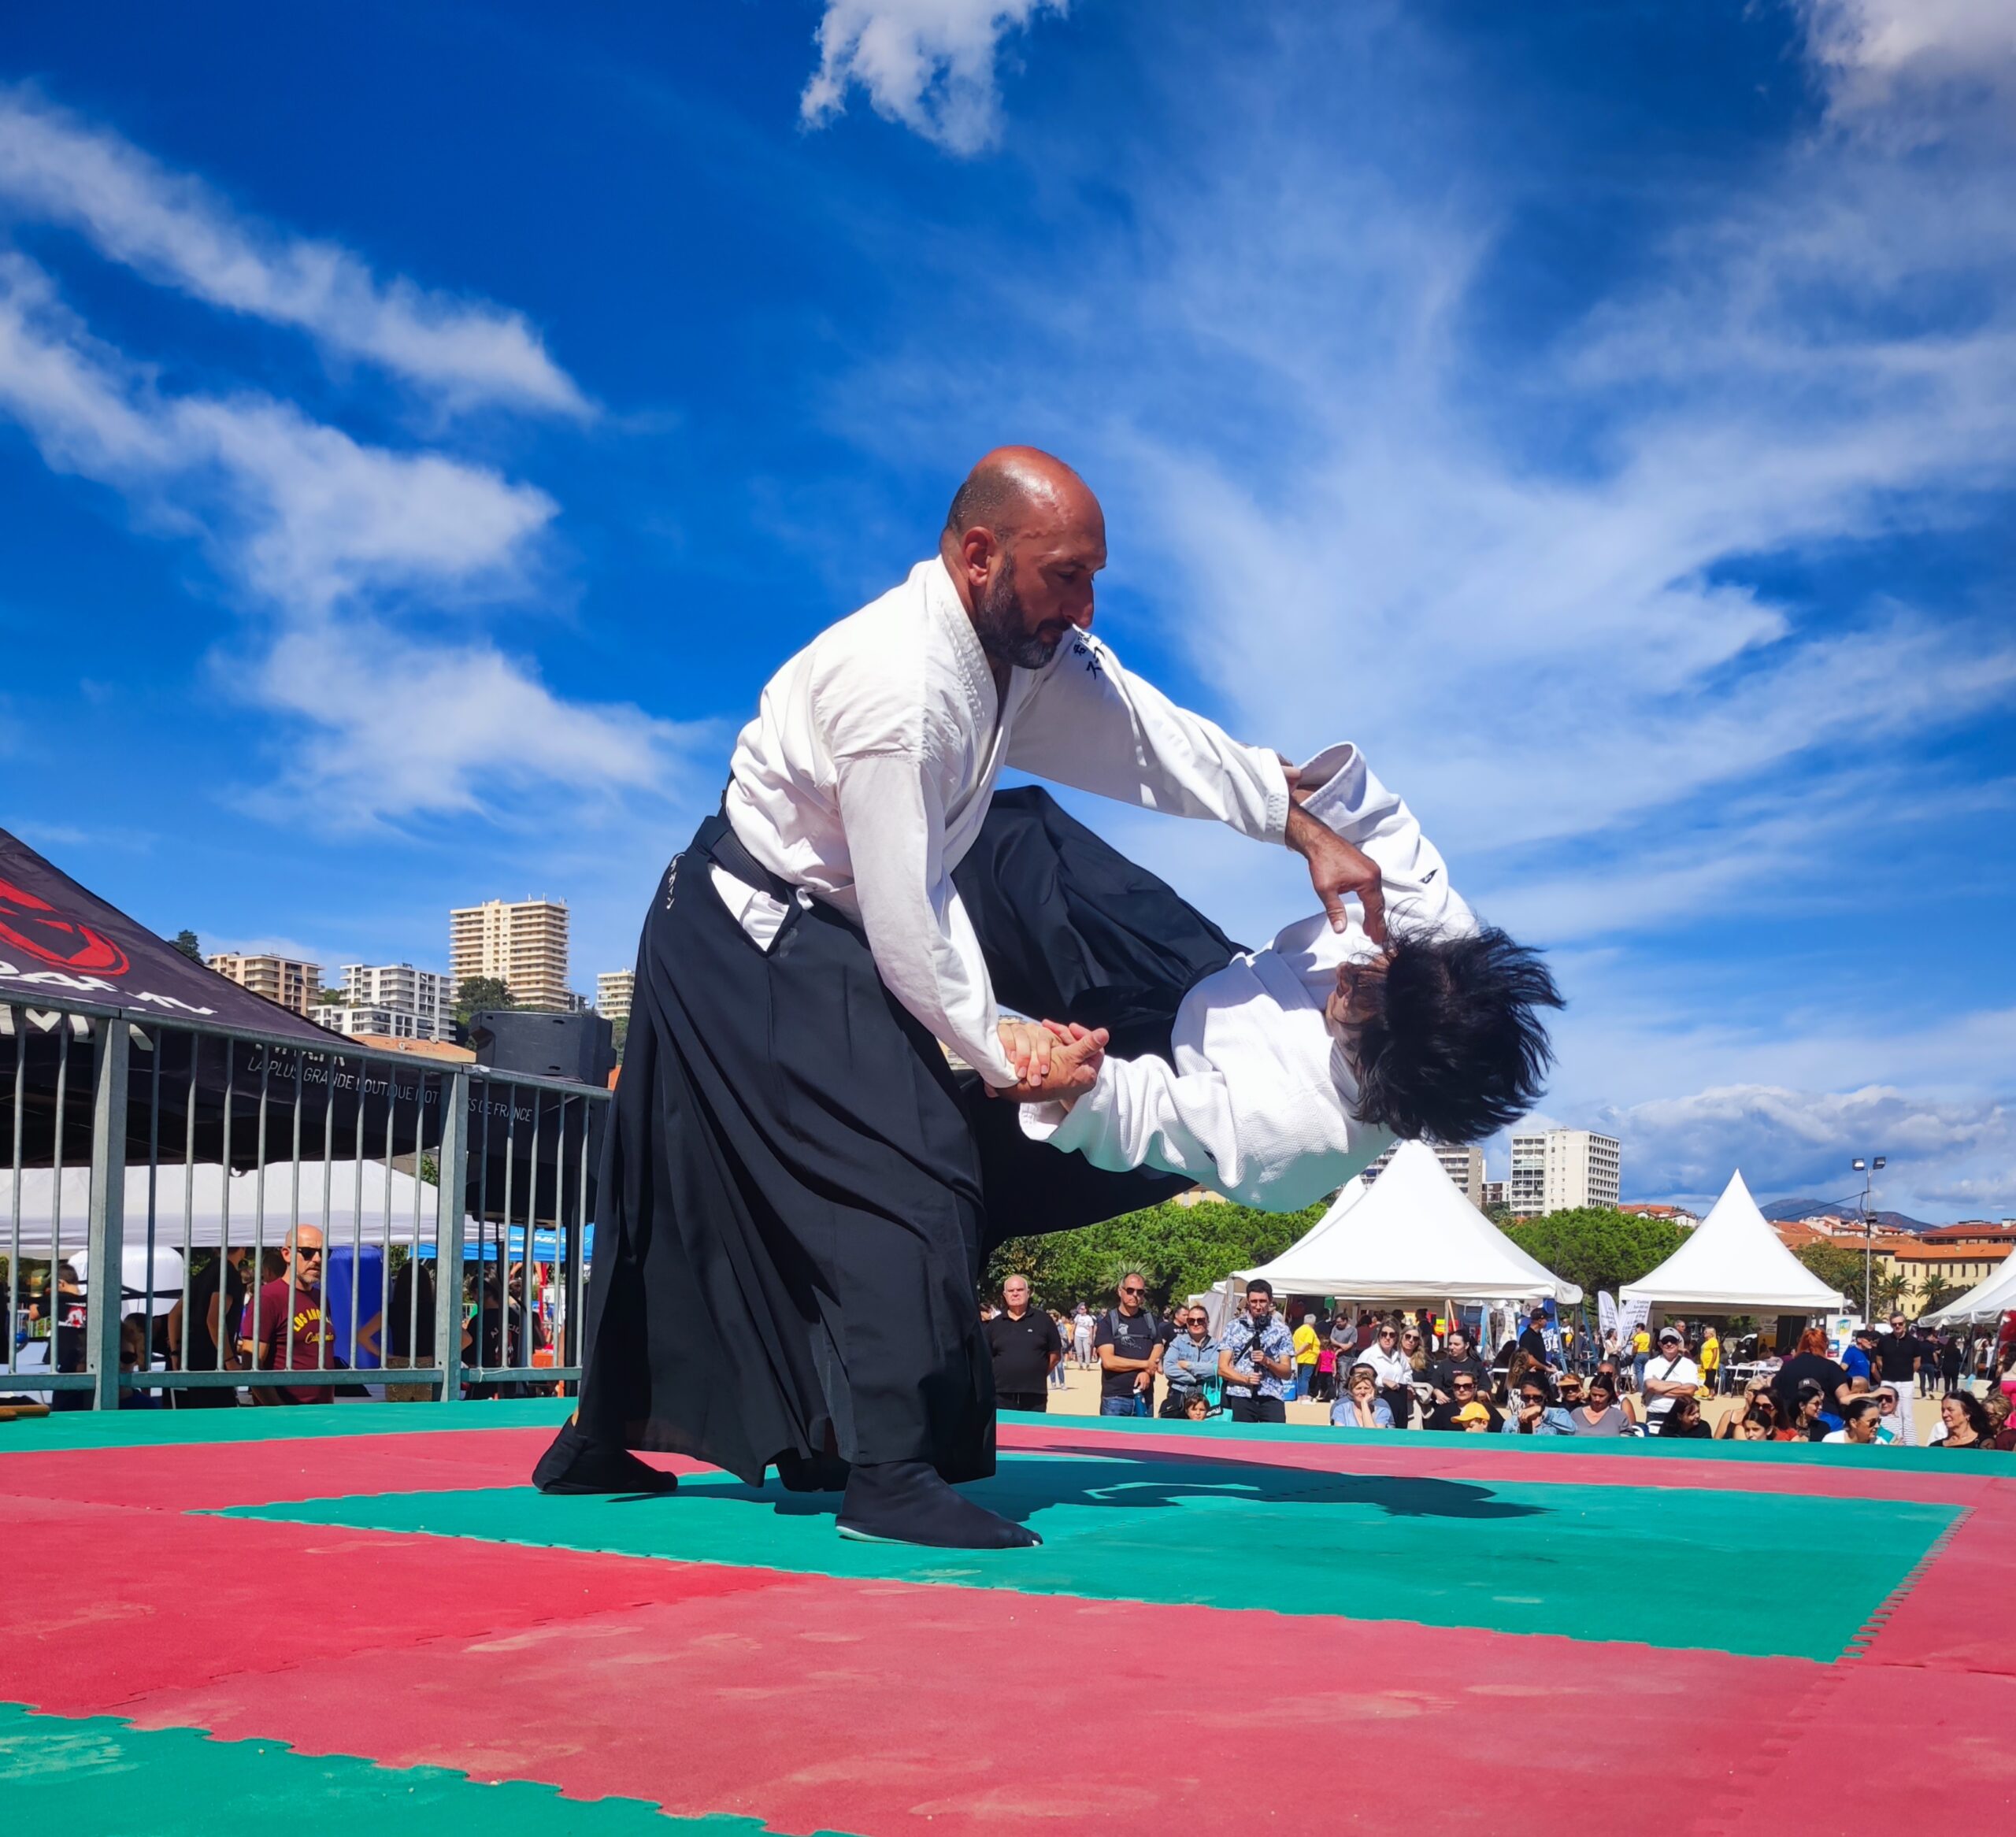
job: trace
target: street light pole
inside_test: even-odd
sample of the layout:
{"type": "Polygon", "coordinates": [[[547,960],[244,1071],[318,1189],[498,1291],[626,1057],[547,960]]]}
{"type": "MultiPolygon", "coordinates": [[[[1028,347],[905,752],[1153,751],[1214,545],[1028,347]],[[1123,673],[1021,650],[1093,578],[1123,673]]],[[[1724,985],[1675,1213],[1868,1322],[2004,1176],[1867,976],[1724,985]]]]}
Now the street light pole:
{"type": "Polygon", "coordinates": [[[1886,1166],[1886,1157],[1877,1156],[1868,1161],[1858,1157],[1851,1161],[1852,1170],[1864,1173],[1864,1181],[1859,1200],[1865,1237],[1865,1287],[1863,1319],[1866,1323],[1871,1320],[1873,1310],[1873,1222],[1869,1208],[1873,1172],[1886,1166]]]}

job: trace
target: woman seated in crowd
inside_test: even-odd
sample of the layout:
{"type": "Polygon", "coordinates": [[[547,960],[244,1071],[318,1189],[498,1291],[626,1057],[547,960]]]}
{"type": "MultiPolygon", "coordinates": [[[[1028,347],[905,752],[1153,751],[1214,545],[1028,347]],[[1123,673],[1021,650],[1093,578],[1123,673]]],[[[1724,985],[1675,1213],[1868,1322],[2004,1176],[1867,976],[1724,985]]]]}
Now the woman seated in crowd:
{"type": "Polygon", "coordinates": [[[1807,1379],[1799,1383],[1793,1394],[1793,1407],[1789,1420],[1782,1422],[1773,1440],[1818,1442],[1840,1424],[1839,1419],[1830,1417],[1825,1409],[1826,1394],[1819,1383],[1807,1379]]]}
{"type": "Polygon", "coordinates": [[[1332,1406],[1330,1418],[1332,1426],[1349,1429],[1393,1428],[1395,1425],[1388,1404],[1379,1396],[1376,1373],[1369,1365],[1358,1364],[1349,1368],[1346,1391],[1332,1406]]]}
{"type": "Polygon", "coordinates": [[[1619,1402],[1615,1377],[1600,1370],[1588,1381],[1586,1401],[1568,1412],[1573,1433],[1578,1435],[1621,1437],[1633,1434],[1635,1427],[1619,1402]]]}
{"type": "Polygon", "coordinates": [[[1499,1433],[1548,1435],[1572,1435],[1577,1432],[1569,1413],[1555,1404],[1545,1367],[1522,1352],[1516,1357],[1526,1361],[1516,1380],[1506,1413],[1496,1428],[1499,1433]]]}
{"type": "Polygon", "coordinates": [[[1927,1445],[1949,1450],[1982,1450],[1990,1447],[1994,1431],[1988,1411],[1980,1399],[1969,1393],[1956,1392],[1940,1400],[1940,1425],[1927,1445]]]}
{"type": "Polygon", "coordinates": [[[1780,1424],[1777,1403],[1770,1391],[1768,1381],[1755,1381],[1747,1387],[1743,1405],[1725,1417],[1718,1439],[1762,1442],[1781,1439],[1777,1433],[1780,1424]]]}
{"type": "Polygon", "coordinates": [[[1685,1395],[1676,1398],[1665,1413],[1658,1431],[1660,1436],[1692,1439],[1712,1439],[1712,1431],[1702,1417],[1699,1401],[1695,1396],[1685,1395]]]}

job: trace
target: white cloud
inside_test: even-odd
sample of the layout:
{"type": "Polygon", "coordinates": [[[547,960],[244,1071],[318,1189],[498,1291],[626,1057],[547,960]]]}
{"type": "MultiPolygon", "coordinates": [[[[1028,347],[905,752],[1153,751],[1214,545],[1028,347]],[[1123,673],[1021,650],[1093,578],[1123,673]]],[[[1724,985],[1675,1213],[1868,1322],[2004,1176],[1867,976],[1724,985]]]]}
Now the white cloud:
{"type": "Polygon", "coordinates": [[[673,796],[695,788],[685,781],[687,761],[723,738],[710,724],[684,726],[649,717],[632,706],[580,704],[558,697],[539,680],[536,665],[507,657],[489,642],[417,643],[370,618],[301,621],[284,631],[258,663],[252,687],[264,705],[301,717],[307,735],[291,754],[282,793],[269,802],[284,809],[287,787],[313,789],[335,822],[431,813],[488,811],[530,785],[556,786],[606,802],[626,792],[673,796]]]}
{"type": "Polygon", "coordinates": [[[421,288],[402,276],[381,280],[359,257],[339,245],[291,235],[240,215],[197,178],[169,170],[116,134],[87,124],[23,89],[0,87],[0,204],[22,216],[62,224],[83,234],[102,254],[212,306],[304,331],[329,353],[380,365],[451,408],[488,403],[578,416],[589,413],[589,404],[519,313],[421,288]]]}
{"type": "Polygon", "coordinates": [[[32,432],[49,464],[128,491],[149,515],[172,524],[209,530],[228,565],[252,588],[294,610],[321,609],[362,591],[427,586],[446,591],[514,580],[527,563],[530,543],[556,512],[550,498],[482,467],[430,451],[404,453],[365,445],[269,396],[170,396],[158,391],[146,372],[97,340],[62,304],[48,275],[21,255],[0,255],[0,404],[32,432]]]}
{"type": "Polygon", "coordinates": [[[1938,1098],[1884,1085],[1833,1092],[1754,1084],[1725,1086],[1599,1113],[1597,1124],[1620,1138],[1633,1190],[1701,1195],[1718,1192],[1732,1169],[1740,1169],[1754,1189],[1828,1199],[1860,1185],[1848,1166],[1853,1157],[1883,1153],[1888,1161],[1873,1203],[1886,1206],[1950,1195],[1962,1184],[1978,1198],[2016,1196],[2016,1118],[2004,1104],[1991,1099],[1938,1098]],[[1996,1171],[1968,1176],[1953,1170],[1977,1166],[1996,1171]]]}
{"type": "Polygon", "coordinates": [[[1065,12],[1069,0],[828,0],[817,35],[821,61],[800,98],[802,117],[810,125],[820,126],[844,109],[847,94],[856,85],[865,91],[876,112],[957,154],[975,154],[995,143],[1000,129],[995,65],[1001,39],[1043,11],[1065,12]]]}
{"type": "Polygon", "coordinates": [[[1809,49],[1828,80],[1831,103],[1839,116],[1863,119],[1897,106],[1930,103],[1952,89],[2009,89],[2016,78],[2016,9],[2006,0],[1806,0],[1809,49]]]}
{"type": "Polygon", "coordinates": [[[331,823],[496,808],[499,795],[539,782],[598,798],[683,791],[686,750],[709,731],[680,728],[626,706],[581,705],[554,694],[533,665],[466,635],[445,642],[424,635],[425,610],[524,591],[536,566],[537,543],[558,508],[546,494],[469,461],[434,451],[400,452],[367,445],[267,395],[170,396],[143,369],[100,342],[63,306],[49,276],[22,256],[0,254],[0,408],[25,426],[50,465],[118,489],[153,528],[200,536],[217,563],[269,617],[269,627],[227,673],[235,688],[297,724],[283,776],[288,788],[325,796],[331,823]],[[381,609],[406,608],[396,624],[381,609]]]}

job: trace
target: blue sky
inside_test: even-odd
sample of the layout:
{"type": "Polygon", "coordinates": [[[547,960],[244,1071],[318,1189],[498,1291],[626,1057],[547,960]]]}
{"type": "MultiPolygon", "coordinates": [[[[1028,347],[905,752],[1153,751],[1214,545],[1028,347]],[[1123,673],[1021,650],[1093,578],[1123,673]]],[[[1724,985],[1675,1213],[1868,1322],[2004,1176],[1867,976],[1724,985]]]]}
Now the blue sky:
{"type": "MultiPolygon", "coordinates": [[[[1251,739],[1298,754],[1352,736],[1418,808],[1481,911],[1551,950],[1570,998],[1548,1117],[1618,1132],[1635,1197],[1712,1194],[1737,1164],[1760,1194],[1844,1193],[1851,1154],[1889,1154],[1883,1202],[1932,1217],[2016,1213],[2016,619],[2015,13],[1996,0],[1773,0],[1510,7],[1482,0],[1234,8],[1170,0],[696,0],[674,8],[350,5],[17,12],[0,58],[0,820],[158,929],[347,958],[443,963],[450,904],[543,893],[573,903],[576,984],[628,962],[654,874],[718,794],[732,734],[783,657],[926,554],[957,477],[990,444],[1031,439],[1071,457],[1106,499],[1113,543],[1100,624],[1128,663],[1251,739]]],[[[1306,904],[1295,866],[1225,834],[1102,806],[1085,813],[1245,936],[1264,936],[1306,904]]]]}

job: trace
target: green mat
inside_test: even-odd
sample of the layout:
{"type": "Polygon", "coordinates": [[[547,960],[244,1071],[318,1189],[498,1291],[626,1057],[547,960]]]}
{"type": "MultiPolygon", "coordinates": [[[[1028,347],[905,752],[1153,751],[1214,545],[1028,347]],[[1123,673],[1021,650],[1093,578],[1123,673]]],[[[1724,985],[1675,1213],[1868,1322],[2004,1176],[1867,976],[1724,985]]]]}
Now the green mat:
{"type": "Polygon", "coordinates": [[[654,1806],[632,1799],[570,1800],[551,1787],[517,1780],[481,1784],[458,1772],[424,1766],[394,1770],[350,1757],[309,1757],[275,1743],[219,1741],[190,1730],[142,1731],[109,1717],[54,1717],[0,1702],[0,1798],[11,1830],[58,1833],[64,1837],[215,1837],[222,1830],[369,1831],[373,1837],[438,1837],[449,1831],[478,1837],[554,1837],[561,1831],[592,1837],[758,1837],[770,1828],[761,1820],[727,1815],[670,1818],[654,1806]]]}
{"type": "Polygon", "coordinates": [[[545,1498],[527,1488],[361,1496],[239,1509],[224,1514],[748,1566],[817,1575],[1458,1626],[1833,1661],[1958,1516],[1954,1506],[1703,1490],[1511,1483],[1209,1467],[1143,1459],[1013,1455],[971,1495],[1042,1533],[1040,1550],[980,1554],[853,1543],[836,1536],[832,1501],[745,1487],[727,1476],[689,1478],[668,1498],[545,1498]],[[1758,1550],[1803,1554],[1821,1568],[1825,1586],[1802,1587],[1781,1562],[1758,1562],[1758,1550]]]}

